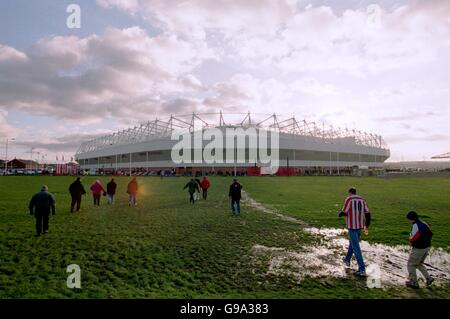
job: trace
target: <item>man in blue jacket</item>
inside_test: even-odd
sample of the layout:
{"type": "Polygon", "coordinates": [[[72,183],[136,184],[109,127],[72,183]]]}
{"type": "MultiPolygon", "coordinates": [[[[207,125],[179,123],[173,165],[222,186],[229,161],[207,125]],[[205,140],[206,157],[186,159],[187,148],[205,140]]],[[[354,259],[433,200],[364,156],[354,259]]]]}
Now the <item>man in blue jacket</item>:
{"type": "Polygon", "coordinates": [[[424,261],[428,255],[431,245],[431,241],[433,233],[428,225],[420,220],[416,212],[410,211],[406,217],[413,225],[409,240],[412,247],[409,257],[407,267],[409,275],[409,279],[406,283],[406,286],[412,288],[419,288],[416,271],[419,270],[423,275],[425,277],[427,286],[431,285],[434,280],[429,274],[424,265],[424,261]]]}

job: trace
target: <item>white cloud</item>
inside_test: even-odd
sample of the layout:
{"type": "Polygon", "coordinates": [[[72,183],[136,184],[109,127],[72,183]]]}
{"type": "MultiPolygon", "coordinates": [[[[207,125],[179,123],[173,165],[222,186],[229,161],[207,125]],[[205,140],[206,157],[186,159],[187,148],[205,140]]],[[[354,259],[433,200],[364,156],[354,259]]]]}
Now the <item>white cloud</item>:
{"type": "Polygon", "coordinates": [[[186,90],[190,91],[201,88],[201,81],[189,73],[205,59],[214,57],[206,47],[198,47],[180,39],[175,35],[164,34],[154,37],[148,36],[144,30],[137,27],[122,29],[109,28],[102,36],[93,35],[85,38],[56,36],[39,40],[29,52],[20,52],[4,45],[0,49],[3,54],[0,63],[0,106],[33,113],[51,115],[62,118],[83,119],[128,116],[135,119],[140,119],[147,106],[153,108],[158,105],[151,100],[158,101],[175,92],[180,94],[186,90]],[[147,98],[149,103],[143,103],[147,98]]]}
{"type": "MultiPolygon", "coordinates": [[[[185,1],[142,0],[137,3],[131,0],[128,4],[154,24],[158,24],[167,32],[178,35],[191,41],[203,41],[214,50],[247,66],[256,68],[269,65],[275,65],[287,72],[311,70],[335,70],[358,76],[400,68],[404,68],[431,61],[435,58],[439,49],[450,45],[450,23],[448,19],[450,15],[450,6],[446,0],[435,0],[424,3],[419,2],[397,7],[389,11],[377,5],[371,5],[366,8],[349,9],[338,15],[329,6],[300,6],[298,1],[269,0],[231,1],[220,0],[216,1],[201,0],[185,1]]],[[[125,8],[123,2],[103,0],[99,2],[105,7],[125,8]]]]}
{"type": "Polygon", "coordinates": [[[8,113],[0,108],[0,138],[2,139],[11,138],[15,136],[19,130],[13,126],[8,123],[8,113]]]}

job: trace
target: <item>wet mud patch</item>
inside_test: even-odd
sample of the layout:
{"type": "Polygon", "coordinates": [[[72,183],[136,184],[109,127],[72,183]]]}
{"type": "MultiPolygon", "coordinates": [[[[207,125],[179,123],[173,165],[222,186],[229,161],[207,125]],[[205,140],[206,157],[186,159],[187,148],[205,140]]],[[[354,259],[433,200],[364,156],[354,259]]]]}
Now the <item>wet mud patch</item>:
{"type": "MultiPolygon", "coordinates": [[[[270,214],[282,220],[298,224],[302,231],[315,237],[314,244],[309,243],[295,250],[279,247],[269,247],[257,244],[252,247],[251,254],[254,258],[259,258],[267,261],[268,265],[267,275],[291,276],[300,282],[303,278],[343,278],[352,277],[357,267],[356,259],[352,259],[350,269],[344,265],[342,259],[347,252],[348,242],[345,229],[310,227],[304,222],[296,218],[284,215],[280,212],[254,200],[245,192],[242,201],[247,205],[259,211],[270,214]]],[[[362,238],[361,247],[366,265],[367,281],[368,286],[382,288],[403,286],[407,278],[407,263],[410,247],[405,245],[397,246],[390,246],[382,244],[375,244],[367,242],[362,238]]],[[[434,278],[437,286],[450,282],[450,254],[440,248],[432,248],[425,264],[429,272],[434,278]]],[[[423,279],[418,271],[418,277],[423,279]]]]}

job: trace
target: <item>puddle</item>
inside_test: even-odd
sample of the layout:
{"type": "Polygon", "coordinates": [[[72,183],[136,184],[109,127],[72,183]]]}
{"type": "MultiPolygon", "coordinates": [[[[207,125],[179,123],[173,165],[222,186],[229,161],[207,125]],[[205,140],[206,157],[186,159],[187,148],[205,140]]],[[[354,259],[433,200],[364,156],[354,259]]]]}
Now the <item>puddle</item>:
{"type": "MultiPolygon", "coordinates": [[[[304,222],[295,218],[284,215],[280,212],[273,210],[251,198],[248,194],[244,193],[243,201],[254,209],[271,214],[283,220],[301,225],[303,231],[312,235],[318,237],[317,244],[304,246],[298,251],[288,250],[281,247],[269,247],[258,245],[252,246],[252,254],[256,256],[270,256],[268,274],[292,276],[299,280],[306,277],[315,278],[344,278],[348,276],[353,276],[352,272],[358,268],[354,257],[351,266],[351,271],[343,265],[342,259],[347,252],[348,242],[345,229],[310,227],[304,222]]],[[[366,265],[366,272],[368,276],[368,284],[377,287],[384,287],[403,286],[407,278],[407,271],[406,267],[410,246],[390,246],[382,244],[372,244],[362,239],[361,247],[366,265]]],[[[439,285],[450,281],[450,254],[440,248],[432,248],[425,264],[430,274],[436,279],[434,284],[439,285]]],[[[423,278],[418,271],[418,278],[423,278]]]]}

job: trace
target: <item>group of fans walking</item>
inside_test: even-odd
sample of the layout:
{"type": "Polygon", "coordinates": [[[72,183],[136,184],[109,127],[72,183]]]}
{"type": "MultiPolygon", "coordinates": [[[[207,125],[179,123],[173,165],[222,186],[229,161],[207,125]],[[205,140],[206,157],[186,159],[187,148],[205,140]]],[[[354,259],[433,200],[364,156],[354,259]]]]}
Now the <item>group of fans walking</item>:
{"type": "MultiPolygon", "coordinates": [[[[358,265],[358,269],[355,273],[356,276],[366,277],[366,269],[360,245],[361,233],[368,235],[368,229],[371,223],[371,214],[366,201],[363,197],[359,196],[355,188],[350,188],[346,197],[342,211],[337,215],[340,217],[345,216],[346,220],[346,227],[348,231],[349,242],[347,254],[343,259],[345,266],[349,267],[354,255],[358,265]]],[[[416,212],[410,211],[406,216],[412,225],[412,229],[409,239],[411,250],[407,263],[408,279],[405,285],[411,288],[419,288],[417,277],[417,270],[420,271],[426,280],[427,286],[431,285],[434,281],[424,265],[425,260],[427,257],[431,246],[432,232],[429,226],[424,222],[420,220],[416,212]]]]}
{"type": "MultiPolygon", "coordinates": [[[[96,180],[90,187],[93,196],[93,200],[94,206],[100,206],[100,200],[102,196],[107,196],[107,200],[108,204],[114,204],[115,197],[116,193],[117,185],[113,177],[108,183],[105,189],[100,181],[96,180]]],[[[69,186],[69,191],[72,200],[70,209],[71,213],[79,211],[81,206],[82,195],[86,194],[86,190],[81,182],[80,176],[69,186]]],[[[136,198],[138,190],[138,184],[135,176],[128,184],[127,188],[127,192],[129,196],[129,206],[136,206],[137,204],[136,198]]]]}
{"type": "MultiPolygon", "coordinates": [[[[355,276],[366,277],[366,269],[360,245],[361,233],[368,235],[368,230],[371,223],[371,214],[366,201],[362,196],[358,195],[355,188],[350,188],[342,209],[338,216],[345,216],[349,240],[347,253],[343,260],[344,266],[351,267],[351,261],[354,255],[359,269],[355,272],[355,276]]],[[[434,281],[423,264],[429,253],[433,234],[429,226],[421,220],[416,212],[410,210],[405,217],[412,223],[412,229],[409,239],[412,248],[407,262],[408,278],[406,285],[411,288],[419,288],[417,277],[417,269],[421,272],[425,279],[428,287],[434,281]]],[[[36,217],[36,236],[47,233],[50,212],[55,216],[55,198],[48,190],[47,186],[43,185],[40,191],[33,196],[29,204],[30,214],[36,217]]],[[[117,185],[112,178],[105,188],[98,179],[90,187],[93,196],[94,206],[99,206],[102,195],[107,196],[108,204],[114,204],[117,185]]],[[[208,190],[212,185],[206,176],[201,180],[193,178],[183,187],[189,192],[189,201],[192,205],[197,201],[201,188],[203,200],[207,200],[208,190]]],[[[71,213],[80,211],[82,197],[86,192],[79,177],[70,185],[69,190],[72,199],[70,207],[71,213]]],[[[239,215],[241,211],[240,205],[242,185],[234,178],[228,193],[232,213],[239,215]]],[[[127,185],[128,201],[129,206],[137,206],[136,196],[139,188],[135,176],[127,185]]]]}

